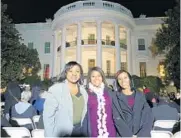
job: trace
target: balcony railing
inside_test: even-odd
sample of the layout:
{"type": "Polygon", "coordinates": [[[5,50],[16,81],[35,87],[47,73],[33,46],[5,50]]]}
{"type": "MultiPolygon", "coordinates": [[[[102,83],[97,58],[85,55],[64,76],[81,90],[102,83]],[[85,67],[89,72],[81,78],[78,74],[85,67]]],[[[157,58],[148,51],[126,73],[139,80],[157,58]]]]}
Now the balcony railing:
{"type": "Polygon", "coordinates": [[[74,41],[70,42],[66,42],[66,47],[73,47],[77,45],[77,41],[74,41]]]}
{"type": "Polygon", "coordinates": [[[102,45],[108,45],[115,46],[115,41],[113,40],[106,40],[102,39],[102,45]]]}
{"type": "MultiPolygon", "coordinates": [[[[84,45],[96,45],[97,44],[97,40],[95,39],[83,39],[82,41],[81,39],[81,44],[84,45]]],[[[102,45],[113,46],[115,46],[115,41],[113,40],[106,40],[102,39],[102,45]]],[[[66,42],[66,47],[73,47],[77,45],[77,41],[74,41],[70,42],[66,42]]],[[[120,43],[120,47],[124,49],[127,49],[127,45],[123,44],[125,43],[120,43]]],[[[58,51],[61,49],[57,49],[58,51]]]]}
{"type": "Polygon", "coordinates": [[[81,44],[84,45],[93,45],[97,44],[97,40],[95,39],[83,39],[82,41],[81,39],[81,44]]]}
{"type": "Polygon", "coordinates": [[[116,11],[124,14],[129,16],[129,17],[133,18],[133,16],[130,10],[121,5],[117,3],[105,1],[76,1],[78,2],[71,3],[62,7],[55,13],[54,18],[56,18],[61,15],[67,12],[83,9],[103,9],[116,11]]]}

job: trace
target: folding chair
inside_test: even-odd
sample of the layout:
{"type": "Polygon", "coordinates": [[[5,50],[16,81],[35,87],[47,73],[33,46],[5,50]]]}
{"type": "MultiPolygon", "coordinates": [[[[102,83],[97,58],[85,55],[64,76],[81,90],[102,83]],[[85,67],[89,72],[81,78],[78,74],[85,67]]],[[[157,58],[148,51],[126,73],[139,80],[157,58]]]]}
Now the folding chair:
{"type": "Polygon", "coordinates": [[[172,138],[173,134],[171,132],[167,131],[158,131],[152,130],[151,133],[151,138],[172,138]]]}
{"type": "Polygon", "coordinates": [[[33,129],[31,133],[33,138],[44,138],[44,129],[34,129],[34,131],[33,129]]]}
{"type": "Polygon", "coordinates": [[[163,128],[163,131],[165,128],[165,130],[169,129],[172,130],[174,125],[177,121],[178,120],[158,120],[154,122],[154,125],[153,130],[156,130],[156,128],[163,128]]]}
{"type": "Polygon", "coordinates": [[[30,132],[27,128],[23,127],[4,127],[1,129],[4,129],[7,134],[12,138],[18,138],[27,137],[31,138],[31,136],[30,132]]]}
{"type": "Polygon", "coordinates": [[[180,138],[181,136],[181,131],[177,132],[173,135],[173,137],[171,138],[180,138]]]}
{"type": "Polygon", "coordinates": [[[40,116],[41,115],[35,115],[35,117],[34,115],[32,119],[35,127],[35,129],[37,129],[37,123],[39,122],[40,116]]]}
{"type": "Polygon", "coordinates": [[[16,121],[17,124],[21,127],[21,126],[25,127],[29,125],[30,127],[31,125],[31,128],[27,127],[29,129],[34,129],[34,126],[32,120],[29,118],[13,118],[15,117],[11,118],[11,120],[16,121]]]}

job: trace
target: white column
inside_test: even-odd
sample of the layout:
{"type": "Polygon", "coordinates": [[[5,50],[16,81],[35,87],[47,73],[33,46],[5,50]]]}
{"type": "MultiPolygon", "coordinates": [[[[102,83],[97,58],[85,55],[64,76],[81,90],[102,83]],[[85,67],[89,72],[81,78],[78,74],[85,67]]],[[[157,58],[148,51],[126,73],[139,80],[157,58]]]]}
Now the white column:
{"type": "Polygon", "coordinates": [[[128,68],[128,72],[132,74],[132,70],[133,72],[132,67],[132,53],[131,40],[131,33],[130,29],[127,29],[127,56],[128,68]]]}
{"type": "Polygon", "coordinates": [[[61,41],[62,39],[61,46],[61,71],[62,71],[65,65],[65,56],[66,42],[66,29],[65,25],[62,29],[62,36],[60,37],[62,37],[61,41]]]}
{"type": "Polygon", "coordinates": [[[57,38],[55,30],[53,36],[53,41],[52,48],[53,46],[52,51],[52,59],[53,57],[52,64],[52,68],[51,77],[55,77],[56,75],[56,66],[57,52],[57,38]]]}
{"type": "Polygon", "coordinates": [[[136,52],[134,52],[138,50],[136,48],[138,47],[133,46],[137,43],[136,42],[135,36],[133,32],[131,32],[131,49],[132,53],[131,51],[132,55],[132,74],[137,74],[137,70],[138,70],[136,65],[138,64],[136,64],[137,62],[137,61],[136,58],[137,60],[136,56],[136,52]],[[134,68],[133,69],[133,67],[134,67],[134,68]]]}
{"type": "Polygon", "coordinates": [[[116,72],[121,69],[121,58],[120,53],[121,55],[120,44],[120,32],[119,25],[115,24],[115,40],[116,54],[116,72]]]}
{"type": "Polygon", "coordinates": [[[97,66],[100,66],[98,67],[102,68],[102,28],[101,21],[97,21],[97,52],[96,56],[97,66]]]}
{"type": "Polygon", "coordinates": [[[77,26],[77,40],[76,53],[76,61],[81,64],[81,23],[78,23],[77,26]]]}

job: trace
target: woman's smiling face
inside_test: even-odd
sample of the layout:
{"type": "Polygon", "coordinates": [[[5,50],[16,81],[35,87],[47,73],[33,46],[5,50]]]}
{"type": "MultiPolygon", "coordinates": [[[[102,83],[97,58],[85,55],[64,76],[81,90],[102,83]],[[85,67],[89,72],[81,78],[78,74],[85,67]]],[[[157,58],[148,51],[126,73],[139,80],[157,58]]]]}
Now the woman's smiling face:
{"type": "Polygon", "coordinates": [[[66,78],[68,81],[68,82],[76,84],[74,83],[77,83],[79,81],[81,74],[80,76],[81,72],[80,69],[78,65],[73,66],[72,68],[69,68],[71,69],[67,71],[66,78]]]}
{"type": "Polygon", "coordinates": [[[127,73],[125,72],[123,72],[119,74],[117,78],[118,80],[119,85],[124,89],[130,89],[130,79],[127,73]]]}

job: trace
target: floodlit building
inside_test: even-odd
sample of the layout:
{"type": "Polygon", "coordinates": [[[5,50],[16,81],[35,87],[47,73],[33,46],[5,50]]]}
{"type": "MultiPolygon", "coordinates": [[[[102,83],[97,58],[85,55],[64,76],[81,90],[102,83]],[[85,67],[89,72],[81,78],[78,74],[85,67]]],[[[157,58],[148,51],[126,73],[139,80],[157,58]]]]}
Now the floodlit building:
{"type": "Polygon", "coordinates": [[[138,18],[134,18],[130,10],[123,6],[117,3],[99,0],[88,0],[86,1],[78,1],[62,7],[54,14],[54,20],[48,19],[43,23],[26,23],[16,24],[17,30],[22,34],[23,42],[26,45],[30,48],[36,48],[39,54],[40,61],[43,69],[39,73],[43,79],[45,77],[53,77],[59,75],[62,69],[66,63],[73,60],[79,62],[82,66],[86,77],[86,75],[89,69],[94,66],[98,66],[102,68],[107,76],[108,80],[120,69],[124,69],[137,76],[147,76],[151,75],[158,76],[164,75],[165,74],[158,71],[159,66],[164,62],[164,55],[153,57],[151,51],[152,41],[155,36],[157,29],[161,26],[162,18],[152,17],[147,18],[144,14],[138,18]]]}

